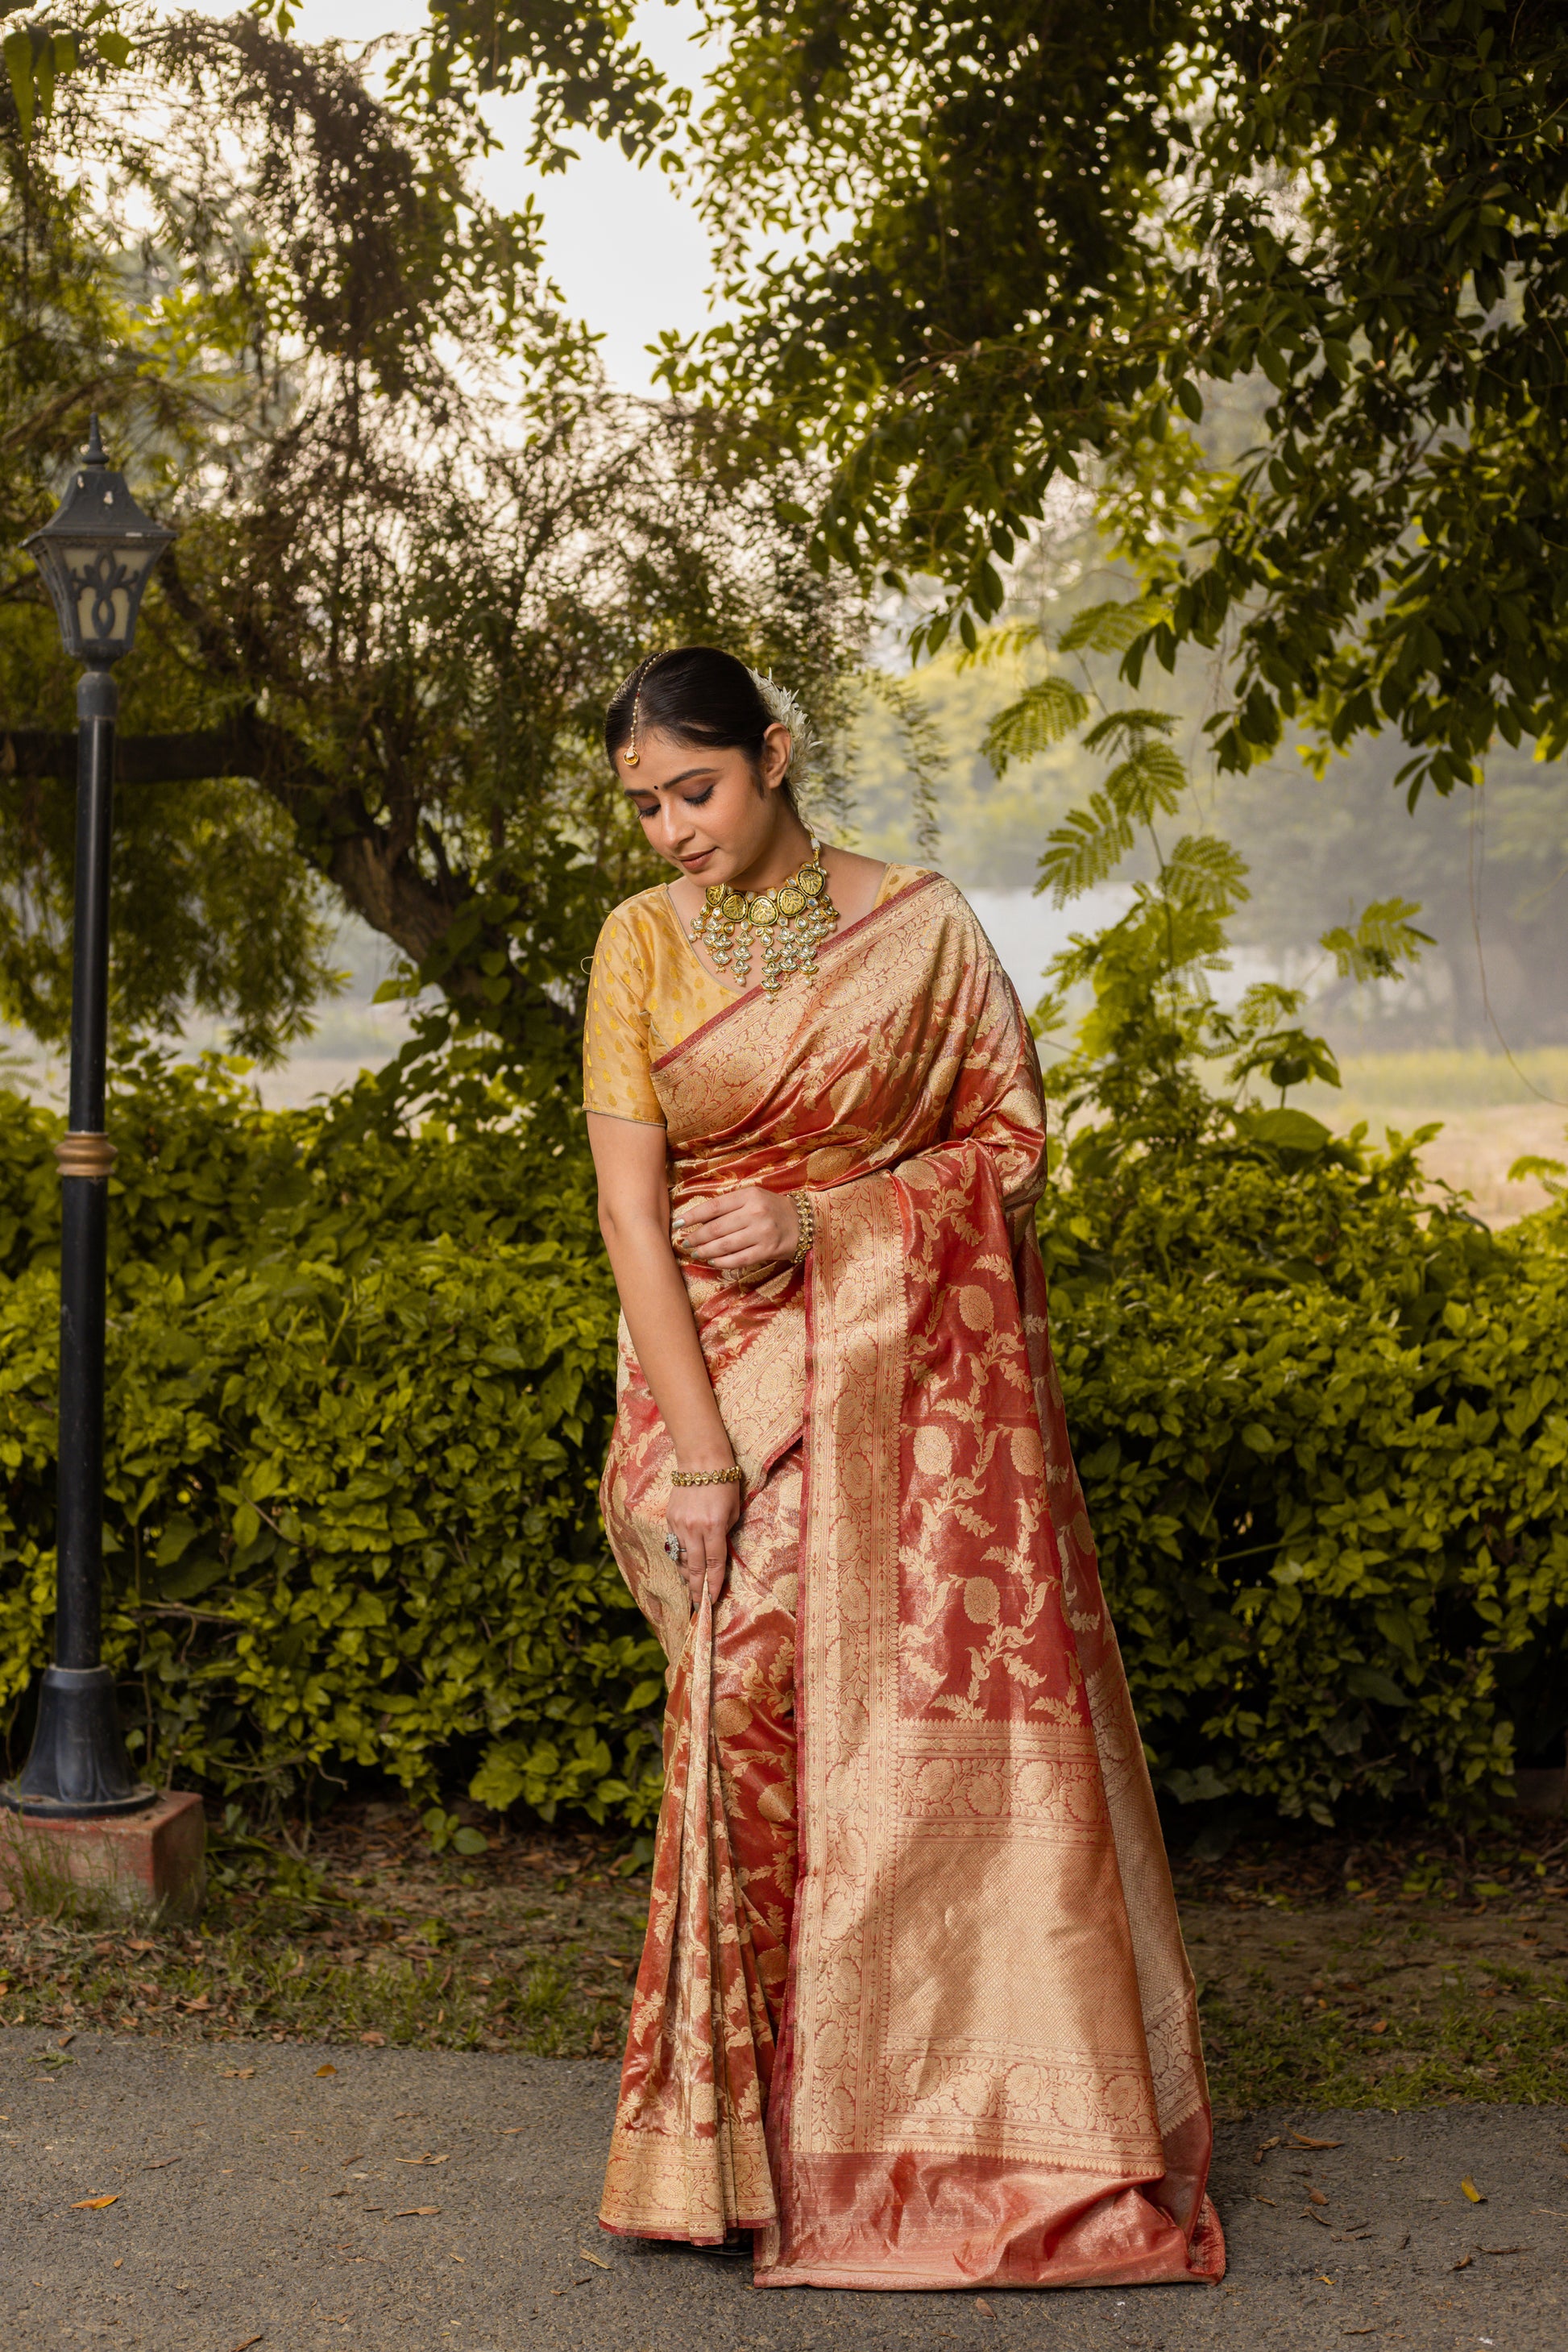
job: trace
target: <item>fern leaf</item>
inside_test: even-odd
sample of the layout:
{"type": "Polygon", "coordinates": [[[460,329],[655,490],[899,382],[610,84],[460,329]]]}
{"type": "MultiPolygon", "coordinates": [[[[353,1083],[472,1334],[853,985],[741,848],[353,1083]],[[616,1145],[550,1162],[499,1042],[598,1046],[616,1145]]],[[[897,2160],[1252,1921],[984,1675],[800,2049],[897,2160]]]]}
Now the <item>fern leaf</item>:
{"type": "Polygon", "coordinates": [[[1167,736],[1173,731],[1178,720],[1173,714],[1150,709],[1135,708],[1111,713],[1095,724],[1084,737],[1084,748],[1089,751],[1134,748],[1151,734],[1167,736]]]}
{"type": "Polygon", "coordinates": [[[1166,607],[1155,599],[1140,599],[1130,602],[1111,600],[1092,605],[1078,614],[1058,641],[1062,651],[1124,652],[1144,630],[1168,616],[1166,607]]]}
{"type": "Polygon", "coordinates": [[[1334,956],[1340,977],[1362,982],[1376,979],[1401,978],[1403,967],[1419,962],[1422,946],[1433,943],[1432,936],[1415,928],[1410,919],[1423,911],[1419,903],[1397,898],[1366,905],[1353,931],[1343,926],[1334,927],[1321,936],[1320,945],[1334,956]]]}
{"type": "Polygon", "coordinates": [[[1198,912],[1224,916],[1250,895],[1246,883],[1247,865],[1231,845],[1215,835],[1186,835],[1176,843],[1165,865],[1163,878],[1166,894],[1177,904],[1198,912]]]}
{"type": "Polygon", "coordinates": [[[1009,624],[980,632],[973,648],[965,647],[958,656],[954,667],[960,672],[1016,657],[1040,641],[1042,633],[1037,624],[1028,622],[1009,624]]]}
{"type": "Polygon", "coordinates": [[[1022,696],[994,716],[981,745],[984,755],[999,779],[1014,761],[1026,761],[1039,756],[1080,726],[1088,715],[1088,704],[1082,693],[1067,680],[1049,676],[1028,688],[1022,696]]]}
{"type": "Polygon", "coordinates": [[[1073,810],[1061,825],[1052,829],[1039,864],[1039,889],[1048,889],[1058,906],[1106,879],[1133,845],[1133,833],[1126,815],[1102,792],[1093,793],[1087,807],[1073,810]]]}
{"type": "Polygon", "coordinates": [[[1114,804],[1125,815],[1148,825],[1157,814],[1173,814],[1188,782],[1184,763],[1167,745],[1156,741],[1142,743],[1107,774],[1104,788],[1114,804]]]}

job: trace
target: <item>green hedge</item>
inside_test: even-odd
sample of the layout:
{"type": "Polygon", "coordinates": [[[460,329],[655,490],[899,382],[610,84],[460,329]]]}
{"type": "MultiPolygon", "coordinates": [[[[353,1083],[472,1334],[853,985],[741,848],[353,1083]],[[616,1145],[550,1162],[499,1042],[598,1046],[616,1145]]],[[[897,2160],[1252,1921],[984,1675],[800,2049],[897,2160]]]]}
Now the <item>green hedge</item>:
{"type": "MultiPolygon", "coordinates": [[[[425,1802],[458,1794],[640,1824],[656,1806],[661,1661],[605,1555],[593,1494],[613,1412],[614,1300],[595,1225],[580,1118],[555,1099],[523,1112],[479,1063],[449,1054],[308,1111],[268,1116],[224,1068],[137,1062],[116,1094],[110,1333],[108,1639],[137,1750],[150,1772],[282,1799],[354,1767],[387,1772],[425,1802]]],[[[1145,1737],[1162,1785],[1182,1802],[1242,1799],[1327,1819],[1346,1793],[1479,1804],[1505,1787],[1512,1760],[1562,1732],[1568,1578],[1568,1213],[1558,1207],[1494,1237],[1451,1203],[1424,1210],[1414,1156],[1314,1144],[1309,1129],[1234,1120],[1113,1152],[1082,1131],[1042,1221],[1068,1408],[1145,1737]]],[[[12,1095],[0,1099],[0,1718],[25,1738],[25,1695],[46,1654],[52,1579],[58,1121],[12,1095]]]]}
{"type": "Polygon", "coordinates": [[[1057,1339],[1072,1429],[1142,1728],[1160,1781],[1182,1801],[1242,1797],[1327,1822],[1342,1794],[1418,1794],[1455,1809],[1504,1793],[1516,1755],[1543,1751],[1568,1722],[1568,1210],[1559,1206],[1494,1235],[1451,1201],[1423,1209],[1414,1154],[1279,1150],[1243,1134],[1187,1154],[1151,1155],[1101,1175],[1082,1162],[1047,1221],[1057,1339]]]}
{"type": "MultiPolygon", "coordinates": [[[[571,1123],[522,1118],[504,1097],[470,1101],[458,1130],[447,1118],[409,1124],[398,1101],[370,1085],[322,1111],[269,1116],[218,1065],[177,1068],[147,1056],[116,1092],[108,1120],[121,1154],[112,1186],[108,1490],[108,1654],[121,1672],[132,1745],[147,1768],[232,1792],[259,1781],[281,1798],[317,1774],[375,1767],[426,1797],[458,1768],[484,1801],[643,1820],[656,1805],[662,1660],[605,1552],[594,1495],[613,1402],[615,1309],[571,1123]]],[[[0,1700],[19,1739],[18,1703],[45,1655],[53,1574],[58,1196],[51,1146],[59,1123],[14,1097],[0,1095],[0,1700]]]]}

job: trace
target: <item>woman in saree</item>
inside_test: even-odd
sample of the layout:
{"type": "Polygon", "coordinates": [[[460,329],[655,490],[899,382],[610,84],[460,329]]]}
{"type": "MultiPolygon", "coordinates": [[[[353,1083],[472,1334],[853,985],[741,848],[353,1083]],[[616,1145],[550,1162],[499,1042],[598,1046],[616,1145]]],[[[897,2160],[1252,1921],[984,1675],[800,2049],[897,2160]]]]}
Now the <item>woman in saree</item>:
{"type": "Polygon", "coordinates": [[[605,1238],[623,1306],[617,1418],[601,1499],[615,1556],[670,1664],[651,1903],[600,2219],[608,2231],[712,2245],[751,2231],[757,2284],[900,2289],[1214,2281],[1224,2244],[1205,2189],[1212,2131],[1194,2006],[1155,1808],[1066,1433],[1033,1216],[1047,1171],[1038,1059],[1015,993],[964,898],[938,874],[817,846],[794,797],[810,732],[791,698],[726,653],[692,646],[645,661],[609,708],[605,749],[655,850],[678,874],[612,912],[594,956],[584,1047],[585,1098],[605,1238]]]}

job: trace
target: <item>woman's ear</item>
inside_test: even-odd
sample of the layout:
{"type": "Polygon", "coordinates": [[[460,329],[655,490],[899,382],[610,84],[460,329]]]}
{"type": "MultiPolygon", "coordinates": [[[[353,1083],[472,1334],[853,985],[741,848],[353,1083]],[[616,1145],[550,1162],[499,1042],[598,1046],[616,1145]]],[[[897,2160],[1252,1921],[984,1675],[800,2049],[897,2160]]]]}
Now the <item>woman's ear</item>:
{"type": "Polygon", "coordinates": [[[787,777],[793,751],[793,742],[789,729],[776,721],[769,726],[763,737],[760,753],[759,771],[764,787],[771,790],[778,788],[787,777]]]}

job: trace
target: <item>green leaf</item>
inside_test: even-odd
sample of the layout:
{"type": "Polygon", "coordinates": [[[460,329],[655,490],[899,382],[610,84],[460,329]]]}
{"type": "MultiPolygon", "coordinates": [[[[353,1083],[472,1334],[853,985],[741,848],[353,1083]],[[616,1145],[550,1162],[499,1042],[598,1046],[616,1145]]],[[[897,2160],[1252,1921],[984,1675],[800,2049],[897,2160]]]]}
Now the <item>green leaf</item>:
{"type": "Polygon", "coordinates": [[[24,142],[30,141],[35,111],[34,49],[30,32],[18,30],[6,37],[3,46],[3,53],[24,142]]]}
{"type": "Polygon", "coordinates": [[[1353,1696],[1402,1708],[1411,1705],[1411,1696],[1397,1685],[1389,1675],[1373,1666],[1362,1664],[1352,1668],[1346,1677],[1346,1685],[1353,1696]]]}
{"type": "Polygon", "coordinates": [[[1331,1139],[1330,1129],[1321,1122],[1305,1112],[1288,1106],[1252,1112],[1246,1117],[1245,1130],[1249,1137],[1274,1149],[1313,1154],[1320,1153],[1331,1139]]]}
{"type": "Polygon", "coordinates": [[[1409,919],[1422,911],[1419,904],[1398,898],[1371,903],[1364,908],[1353,931],[1341,925],[1324,932],[1319,943],[1334,957],[1340,976],[1363,981],[1401,978],[1405,967],[1419,962],[1422,946],[1434,943],[1432,936],[1415,929],[1409,919]]]}
{"type": "Polygon", "coordinates": [[[1071,733],[1088,716],[1088,703],[1082,693],[1067,680],[1052,676],[1029,687],[1023,695],[992,718],[982,742],[982,753],[1000,778],[1014,761],[1037,758],[1071,733]]]}

